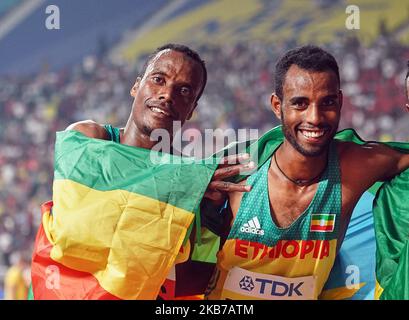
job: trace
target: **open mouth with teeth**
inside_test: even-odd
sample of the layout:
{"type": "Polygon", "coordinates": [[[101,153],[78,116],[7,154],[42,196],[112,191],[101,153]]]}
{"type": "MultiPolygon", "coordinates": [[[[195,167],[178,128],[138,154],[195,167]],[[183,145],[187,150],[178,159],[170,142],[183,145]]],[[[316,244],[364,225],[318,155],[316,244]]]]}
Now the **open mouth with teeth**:
{"type": "Polygon", "coordinates": [[[172,115],[168,112],[158,107],[154,106],[150,106],[149,108],[152,112],[161,117],[172,117],[172,115]]]}
{"type": "Polygon", "coordinates": [[[299,129],[299,131],[304,138],[308,141],[315,142],[321,141],[323,137],[324,137],[328,130],[324,129],[315,130],[311,130],[299,129]]]}

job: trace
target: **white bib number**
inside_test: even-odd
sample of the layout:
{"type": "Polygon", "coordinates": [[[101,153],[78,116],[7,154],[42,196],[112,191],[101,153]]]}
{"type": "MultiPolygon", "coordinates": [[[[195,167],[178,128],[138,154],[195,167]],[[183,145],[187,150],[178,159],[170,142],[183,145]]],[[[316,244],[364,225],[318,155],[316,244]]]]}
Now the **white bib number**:
{"type": "Polygon", "coordinates": [[[307,300],[316,299],[315,294],[315,277],[311,276],[292,278],[283,277],[252,272],[238,267],[234,267],[229,272],[225,281],[221,299],[252,299],[275,300],[307,300]]]}

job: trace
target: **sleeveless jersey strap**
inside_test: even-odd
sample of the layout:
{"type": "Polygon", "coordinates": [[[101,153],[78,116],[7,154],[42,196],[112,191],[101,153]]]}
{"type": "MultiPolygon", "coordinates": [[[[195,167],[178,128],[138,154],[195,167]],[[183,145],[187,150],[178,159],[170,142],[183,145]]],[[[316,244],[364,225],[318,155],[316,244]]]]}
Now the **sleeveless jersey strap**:
{"type": "Polygon", "coordinates": [[[107,132],[109,136],[109,140],[115,142],[120,143],[120,132],[119,128],[116,128],[111,125],[107,124],[109,125],[104,125],[104,127],[107,132]]]}

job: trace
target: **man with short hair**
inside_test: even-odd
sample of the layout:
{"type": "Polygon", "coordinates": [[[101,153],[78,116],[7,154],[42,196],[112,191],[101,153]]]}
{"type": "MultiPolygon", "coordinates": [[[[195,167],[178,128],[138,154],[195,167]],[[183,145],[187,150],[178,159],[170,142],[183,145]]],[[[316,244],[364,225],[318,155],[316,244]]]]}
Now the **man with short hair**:
{"type": "MultiPolygon", "coordinates": [[[[304,46],[287,52],[276,64],[275,77],[275,91],[271,96],[272,110],[282,124],[283,140],[272,138],[268,148],[263,151],[269,155],[264,161],[262,156],[258,171],[241,183],[253,186],[249,193],[230,192],[229,197],[230,223],[223,237],[224,243],[218,254],[217,269],[205,295],[210,299],[317,299],[328,277],[345,235],[354,207],[363,193],[377,181],[389,179],[409,167],[409,156],[380,143],[366,143],[361,145],[334,138],[339,124],[343,99],[337,62],[331,54],[316,46],[304,46]]],[[[268,135],[277,137],[280,132],[274,128],[268,135]]]]}
{"type": "MultiPolygon", "coordinates": [[[[159,128],[164,129],[170,134],[171,142],[173,138],[173,121],[180,121],[182,126],[186,120],[190,119],[204,90],[207,79],[207,72],[204,62],[196,52],[182,45],[168,44],[159,48],[152,54],[148,58],[142,69],[141,75],[137,79],[130,92],[134,99],[131,112],[125,128],[118,129],[108,125],[104,126],[88,120],[75,123],[69,126],[66,130],[76,130],[90,137],[108,140],[141,148],[152,149],[157,142],[150,139],[152,131],[159,128]]],[[[250,190],[250,186],[240,185],[222,180],[235,175],[241,170],[252,169],[244,164],[232,165],[232,157],[225,157],[220,167],[215,173],[204,196],[204,200],[220,204],[226,196],[226,192],[232,191],[243,192],[250,190]]],[[[237,157],[238,161],[244,159],[241,154],[237,157]]],[[[202,216],[204,221],[206,223],[206,216],[202,216]]]]}
{"type": "MultiPolygon", "coordinates": [[[[97,142],[70,131],[78,131],[87,137],[111,141],[115,143],[151,150],[157,142],[151,140],[151,133],[156,129],[164,129],[170,134],[170,144],[173,139],[173,122],[180,120],[181,124],[190,119],[206,84],[207,76],[205,64],[197,53],[186,46],[175,44],[168,44],[157,49],[147,60],[130,93],[134,99],[131,112],[125,127],[120,129],[109,125],[102,125],[90,120],[72,123],[61,136],[74,137],[75,148],[69,143],[70,152],[57,141],[58,150],[64,155],[58,158],[70,157],[71,152],[81,149],[80,159],[91,158],[92,160],[79,169],[73,164],[69,169],[58,171],[63,175],[67,172],[80,172],[75,178],[54,179],[54,203],[49,202],[42,205],[44,229],[40,225],[33,262],[35,278],[34,298],[116,299],[121,298],[155,297],[157,288],[156,283],[161,281],[163,273],[171,267],[171,263],[183,261],[189,257],[188,247],[184,248],[181,258],[174,260],[173,252],[179,250],[183,232],[188,226],[186,222],[191,212],[171,205],[179,198],[198,197],[197,187],[194,195],[166,189],[174,181],[176,190],[179,176],[184,172],[164,178],[159,175],[165,170],[184,170],[180,167],[149,167],[146,174],[149,179],[144,176],[144,168],[152,165],[148,161],[137,167],[144,159],[130,159],[114,162],[115,174],[105,173],[104,163],[95,158],[108,146],[116,150],[117,159],[127,152],[137,157],[141,154],[136,148],[131,150],[97,142]],[[150,191],[152,196],[127,192],[136,190],[139,181],[132,180],[131,190],[127,190],[119,180],[120,187],[114,186],[116,193],[110,189],[117,181],[113,176],[121,178],[128,183],[126,174],[121,173],[126,170],[130,176],[132,168],[120,168],[121,165],[135,165],[136,174],[146,179],[141,189],[150,191]],[[49,260],[61,262],[58,278],[64,290],[55,287],[48,291],[49,271],[47,264],[49,260]],[[81,178],[108,183],[103,191],[93,187],[98,183],[78,184],[81,178]],[[155,198],[163,184],[162,194],[168,195],[172,199],[161,199],[155,198]],[[89,224],[98,223],[104,226],[100,230],[89,224]],[[83,219],[86,212],[90,218],[88,225],[83,219]],[[98,151],[86,149],[91,143],[98,151]],[[98,196],[88,196],[89,202],[84,199],[94,191],[98,196]],[[131,240],[140,238],[141,242],[136,244],[131,240]],[[145,239],[157,233],[158,238],[145,239]],[[67,216],[72,217],[69,221],[61,222],[67,216]],[[48,237],[50,228],[55,238],[48,237]],[[137,196],[137,204],[130,201],[137,196]],[[86,223],[84,231],[78,227],[86,223]],[[67,258],[64,265],[60,258],[67,258]],[[155,224],[157,229],[148,229],[155,224]],[[117,238],[116,247],[112,242],[117,238]],[[57,190],[56,183],[62,186],[57,190]],[[126,282],[129,277],[133,282],[126,282]]],[[[222,180],[232,176],[247,168],[251,168],[251,164],[230,165],[234,161],[241,161],[247,155],[236,155],[223,158],[214,173],[204,195],[207,201],[222,202],[228,191],[249,191],[250,187],[227,182],[222,180]]],[[[107,162],[109,168],[112,153],[107,151],[107,162]]],[[[183,185],[180,190],[189,190],[189,186],[183,185]]],[[[185,170],[195,178],[186,165],[185,170]]],[[[203,169],[198,179],[203,179],[203,169]]],[[[60,168],[56,160],[56,171],[60,168]]],[[[64,164],[71,161],[63,159],[64,164]]]]}
{"type": "MultiPolygon", "coordinates": [[[[72,124],[65,130],[76,130],[91,138],[110,140],[119,143],[141,148],[152,149],[157,142],[151,139],[151,132],[156,129],[166,129],[170,135],[172,144],[173,121],[180,121],[182,125],[190,119],[204,90],[207,80],[207,72],[204,61],[200,57],[198,53],[184,45],[172,44],[166,44],[158,49],[148,57],[140,75],[131,89],[130,94],[134,99],[131,112],[125,128],[118,129],[110,125],[102,125],[90,120],[81,121],[72,124]]],[[[247,186],[239,185],[221,180],[238,174],[241,170],[248,169],[247,165],[241,164],[230,166],[234,159],[240,161],[245,159],[247,155],[238,155],[237,157],[223,158],[220,167],[216,171],[205,195],[207,199],[220,203],[225,197],[226,192],[235,191],[244,192],[251,189],[247,186]]]]}

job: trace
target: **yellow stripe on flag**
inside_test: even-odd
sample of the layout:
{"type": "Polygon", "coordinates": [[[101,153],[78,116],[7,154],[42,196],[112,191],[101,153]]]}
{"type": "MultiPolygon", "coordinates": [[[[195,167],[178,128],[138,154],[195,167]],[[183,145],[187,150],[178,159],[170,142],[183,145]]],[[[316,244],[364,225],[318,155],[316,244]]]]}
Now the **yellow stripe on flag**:
{"type": "Polygon", "coordinates": [[[379,300],[384,290],[379,283],[377,279],[375,279],[375,289],[374,298],[375,300],[379,300]]]}
{"type": "Polygon", "coordinates": [[[312,226],[332,226],[334,225],[334,221],[317,220],[312,220],[311,225],[312,226]]]}
{"type": "Polygon", "coordinates": [[[52,215],[44,226],[45,230],[54,246],[51,252],[51,258],[72,269],[92,273],[105,290],[122,299],[155,299],[159,290],[175,260],[188,228],[194,217],[193,213],[149,197],[122,190],[104,191],[99,191],[70,180],[55,180],[53,186],[53,199],[54,205],[52,215]]]}

